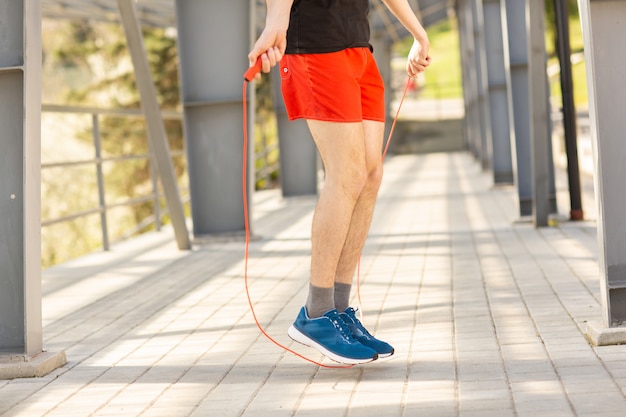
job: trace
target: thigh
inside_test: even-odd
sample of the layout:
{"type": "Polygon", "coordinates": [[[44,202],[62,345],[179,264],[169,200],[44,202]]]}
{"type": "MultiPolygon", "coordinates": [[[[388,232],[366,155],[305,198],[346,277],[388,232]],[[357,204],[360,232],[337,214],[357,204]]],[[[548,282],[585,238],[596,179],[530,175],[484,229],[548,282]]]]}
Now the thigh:
{"type": "Polygon", "coordinates": [[[364,135],[364,127],[362,122],[345,123],[314,120],[307,119],[307,123],[323,162],[327,178],[345,178],[345,173],[349,176],[357,176],[362,175],[366,167],[366,151],[364,135]]]}
{"type": "Polygon", "coordinates": [[[358,123],[342,123],[313,120],[306,120],[325,167],[326,175],[332,178],[346,174],[359,178],[359,176],[379,169],[382,164],[382,150],[384,134],[384,123],[366,120],[358,123]]]}

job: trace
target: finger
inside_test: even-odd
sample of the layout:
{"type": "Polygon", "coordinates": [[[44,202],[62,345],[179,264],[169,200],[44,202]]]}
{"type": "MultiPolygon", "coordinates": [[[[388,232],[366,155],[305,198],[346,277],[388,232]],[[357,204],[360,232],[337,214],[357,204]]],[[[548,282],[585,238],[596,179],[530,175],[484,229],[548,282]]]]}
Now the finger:
{"type": "Polygon", "coordinates": [[[249,67],[255,66],[254,65],[257,59],[257,55],[256,55],[252,52],[248,55],[249,63],[249,67]]]}
{"type": "Polygon", "coordinates": [[[276,61],[279,62],[281,61],[284,55],[284,52],[281,52],[280,48],[277,46],[275,46],[274,49],[275,54],[276,58],[276,61]]]}
{"type": "Polygon", "coordinates": [[[419,63],[415,62],[412,62],[411,65],[411,71],[414,76],[415,76],[421,72],[420,68],[422,68],[422,67],[419,63]]]}
{"type": "Polygon", "coordinates": [[[250,68],[251,67],[255,64],[257,60],[261,55],[263,51],[257,50],[256,47],[248,54],[249,64],[250,68]]]}
{"type": "Polygon", "coordinates": [[[273,47],[268,49],[267,53],[270,63],[271,66],[275,66],[280,59],[279,54],[276,47],[273,47]]]}
{"type": "Polygon", "coordinates": [[[267,53],[264,53],[262,56],[262,71],[265,73],[269,73],[271,69],[271,63],[267,53]]]}
{"type": "Polygon", "coordinates": [[[284,36],[280,38],[277,45],[276,46],[278,49],[280,53],[281,59],[283,55],[284,56],[286,50],[287,42],[286,40],[286,36],[284,36]]]}
{"type": "Polygon", "coordinates": [[[424,72],[426,68],[424,65],[418,64],[414,64],[413,67],[413,71],[415,75],[419,75],[417,74],[424,72]]]}

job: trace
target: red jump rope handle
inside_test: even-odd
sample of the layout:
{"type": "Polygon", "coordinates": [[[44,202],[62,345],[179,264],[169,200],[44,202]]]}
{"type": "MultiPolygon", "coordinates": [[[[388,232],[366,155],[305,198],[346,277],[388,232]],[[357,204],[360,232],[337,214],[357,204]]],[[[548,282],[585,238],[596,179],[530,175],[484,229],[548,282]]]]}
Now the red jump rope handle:
{"type": "Polygon", "coordinates": [[[262,67],[262,63],[261,56],[259,56],[256,61],[254,65],[247,70],[244,75],[244,79],[248,82],[250,82],[254,80],[255,75],[261,71],[262,67]]]}

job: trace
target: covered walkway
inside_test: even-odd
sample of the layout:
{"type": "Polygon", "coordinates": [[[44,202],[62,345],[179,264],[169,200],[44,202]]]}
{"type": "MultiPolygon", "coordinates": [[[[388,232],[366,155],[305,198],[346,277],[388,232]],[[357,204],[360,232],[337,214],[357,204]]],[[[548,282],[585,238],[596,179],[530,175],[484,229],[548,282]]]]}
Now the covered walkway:
{"type": "MultiPolygon", "coordinates": [[[[248,310],[243,283],[243,241],[211,240],[195,243],[193,252],[179,252],[170,231],[151,234],[44,272],[43,296],[44,342],[47,349],[67,352],[68,364],[42,378],[0,381],[0,415],[4,417],[73,416],[326,416],[376,417],[415,416],[585,416],[622,417],[626,408],[626,351],[620,346],[592,347],[585,338],[586,322],[601,317],[601,304],[596,227],[595,221],[567,222],[565,213],[553,218],[551,228],[538,228],[516,217],[516,189],[512,186],[493,186],[492,178],[473,157],[462,152],[388,157],[381,194],[369,240],[362,257],[362,298],[367,326],[396,346],[397,354],[389,360],[349,369],[322,369],[278,349],[259,333],[248,310]]],[[[285,332],[305,298],[308,273],[308,236],[315,196],[284,198],[269,190],[255,195],[256,239],[251,246],[250,271],[251,293],[258,315],[271,335],[291,346],[285,332]]],[[[565,183],[557,181],[558,197],[567,199],[565,183]]],[[[296,350],[320,360],[313,350],[295,345],[296,350]]],[[[586,195],[585,207],[591,218],[593,196],[586,195]]]]}

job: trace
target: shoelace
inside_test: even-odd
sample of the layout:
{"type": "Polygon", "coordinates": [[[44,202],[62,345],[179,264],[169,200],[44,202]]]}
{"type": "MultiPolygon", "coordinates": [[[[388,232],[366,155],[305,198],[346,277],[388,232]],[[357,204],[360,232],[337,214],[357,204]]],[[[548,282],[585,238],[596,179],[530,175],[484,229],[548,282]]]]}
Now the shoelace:
{"type": "Polygon", "coordinates": [[[349,313],[345,313],[346,315],[351,321],[356,328],[365,336],[369,338],[373,337],[363,325],[359,319],[357,318],[356,313],[358,312],[358,308],[357,310],[351,309],[353,310],[349,313]]]}
{"type": "Polygon", "coordinates": [[[345,340],[351,343],[356,341],[355,337],[349,329],[347,325],[338,313],[335,313],[330,316],[328,316],[335,327],[345,340]]]}

